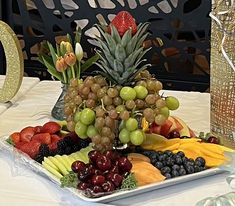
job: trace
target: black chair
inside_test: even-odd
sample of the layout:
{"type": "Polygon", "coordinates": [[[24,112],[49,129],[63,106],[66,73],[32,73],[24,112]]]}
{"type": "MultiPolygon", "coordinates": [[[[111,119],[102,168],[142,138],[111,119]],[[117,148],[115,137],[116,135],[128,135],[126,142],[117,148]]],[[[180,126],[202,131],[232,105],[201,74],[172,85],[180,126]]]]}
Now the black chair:
{"type": "MultiPolygon", "coordinates": [[[[50,1],[54,5],[46,6],[42,0],[30,0],[31,8],[27,5],[25,0],[8,0],[2,1],[3,13],[3,18],[14,30],[18,35],[20,40],[24,42],[23,49],[25,56],[25,71],[31,76],[38,76],[42,79],[46,79],[50,78],[44,67],[36,59],[37,55],[34,51],[38,44],[44,40],[55,42],[55,37],[68,33],[72,34],[77,26],[76,21],[84,18],[87,22],[83,29],[84,32],[93,27],[94,23],[97,23],[97,17],[102,17],[108,22],[108,18],[122,10],[127,10],[135,17],[137,22],[143,22],[147,21],[151,22],[150,30],[151,34],[145,44],[152,47],[150,52],[145,56],[151,64],[152,62],[151,72],[155,73],[157,78],[164,83],[164,89],[206,91],[209,87],[210,37],[210,27],[211,21],[208,15],[211,8],[211,1],[195,0],[154,0],[144,1],[134,0],[131,6],[124,0],[124,4],[120,3],[121,1],[110,0],[110,6],[105,6],[101,5],[104,0],[94,0],[96,6],[92,5],[88,1],[73,0],[74,7],[69,8],[59,0],[50,1]]],[[[89,44],[90,36],[83,35],[82,44],[88,56],[94,53],[93,45],[89,44]]]]}

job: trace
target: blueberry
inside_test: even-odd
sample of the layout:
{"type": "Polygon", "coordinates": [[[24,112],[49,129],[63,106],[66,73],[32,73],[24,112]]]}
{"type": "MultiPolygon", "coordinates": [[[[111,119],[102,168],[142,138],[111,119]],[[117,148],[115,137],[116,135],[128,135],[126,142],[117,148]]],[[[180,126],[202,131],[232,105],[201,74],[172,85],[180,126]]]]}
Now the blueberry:
{"type": "Polygon", "coordinates": [[[167,159],[165,158],[169,157],[165,154],[160,155],[158,158],[160,162],[161,160],[161,162],[165,160],[167,159]]]}
{"type": "Polygon", "coordinates": [[[176,164],[175,163],[172,167],[172,170],[177,170],[177,172],[180,168],[180,166],[176,164]]]}
{"type": "Polygon", "coordinates": [[[150,158],[152,164],[153,164],[159,160],[158,155],[155,151],[153,154],[152,152],[152,156],[150,158]]]}
{"type": "Polygon", "coordinates": [[[161,151],[157,151],[156,154],[157,152],[158,156],[162,155],[164,153],[161,151]]]}
{"type": "Polygon", "coordinates": [[[187,161],[188,163],[188,158],[184,156],[183,158],[182,156],[182,161],[184,165],[187,161]]]}
{"type": "Polygon", "coordinates": [[[170,179],[172,177],[170,173],[166,173],[163,175],[167,178],[165,179],[170,179]]]}
{"type": "Polygon", "coordinates": [[[201,170],[200,171],[200,166],[196,165],[194,167],[194,171],[196,172],[200,172],[201,170]]]}
{"type": "Polygon", "coordinates": [[[170,173],[171,171],[170,167],[166,166],[164,168],[163,166],[160,170],[163,175],[167,173],[170,173]]]}
{"type": "Polygon", "coordinates": [[[181,156],[177,155],[175,157],[175,163],[179,165],[181,165],[183,162],[181,156]]]}
{"type": "Polygon", "coordinates": [[[191,174],[195,172],[194,169],[194,167],[190,165],[188,165],[185,167],[187,174],[191,174]]]}
{"type": "Polygon", "coordinates": [[[204,167],[205,165],[205,159],[201,157],[197,157],[195,160],[195,164],[199,166],[200,167],[204,167]]]}
{"type": "Polygon", "coordinates": [[[137,153],[141,153],[145,150],[140,146],[137,146],[136,145],[135,150],[137,153]]]}
{"type": "Polygon", "coordinates": [[[184,168],[180,168],[179,171],[179,175],[182,176],[187,174],[186,170],[184,168]]]}
{"type": "Polygon", "coordinates": [[[162,162],[156,161],[158,162],[155,162],[154,166],[160,170],[163,166],[164,166],[162,162]]]}
{"type": "Polygon", "coordinates": [[[164,151],[164,153],[165,154],[170,157],[174,155],[172,151],[168,150],[164,151]]]}
{"type": "Polygon", "coordinates": [[[144,150],[142,154],[150,158],[151,158],[151,156],[156,152],[152,150],[146,150],[145,152],[144,150]]]}
{"type": "Polygon", "coordinates": [[[180,176],[179,172],[176,170],[172,170],[171,175],[173,176],[171,177],[176,177],[180,176]]]}
{"type": "Polygon", "coordinates": [[[174,165],[174,161],[171,157],[167,157],[166,160],[166,165],[171,167],[172,166],[174,165]]]}
{"type": "Polygon", "coordinates": [[[179,155],[181,158],[185,157],[185,156],[184,152],[180,151],[175,154],[179,155]]]}

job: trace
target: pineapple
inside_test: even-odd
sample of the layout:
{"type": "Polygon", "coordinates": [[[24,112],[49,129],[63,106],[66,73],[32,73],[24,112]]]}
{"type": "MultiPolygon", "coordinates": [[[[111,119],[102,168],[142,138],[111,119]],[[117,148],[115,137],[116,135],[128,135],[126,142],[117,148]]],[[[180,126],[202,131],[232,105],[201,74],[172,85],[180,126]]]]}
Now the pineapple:
{"type": "Polygon", "coordinates": [[[97,44],[99,48],[97,51],[100,57],[100,59],[97,63],[101,70],[101,75],[106,77],[111,83],[119,85],[130,85],[131,83],[139,72],[147,68],[151,64],[146,64],[142,65],[142,63],[146,61],[146,59],[142,59],[143,57],[149,49],[145,49],[143,46],[144,41],[148,35],[147,28],[148,30],[149,23],[141,23],[137,26],[132,16],[126,11],[122,11],[115,17],[106,30],[100,25],[96,25],[102,37],[97,37],[97,44]]]}

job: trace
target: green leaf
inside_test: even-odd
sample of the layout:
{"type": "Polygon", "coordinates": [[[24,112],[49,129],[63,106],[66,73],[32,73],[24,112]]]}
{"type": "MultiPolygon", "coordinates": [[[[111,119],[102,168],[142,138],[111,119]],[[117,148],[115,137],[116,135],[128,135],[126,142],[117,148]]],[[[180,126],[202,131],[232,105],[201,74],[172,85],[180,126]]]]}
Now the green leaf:
{"type": "Polygon", "coordinates": [[[55,50],[50,42],[47,42],[50,52],[51,55],[53,60],[54,65],[56,65],[57,58],[57,54],[56,54],[55,50]]]}
{"type": "Polygon", "coordinates": [[[152,49],[150,48],[147,49],[141,52],[137,58],[136,64],[137,63],[140,61],[141,61],[141,60],[146,53],[150,50],[152,49]]]}
{"type": "Polygon", "coordinates": [[[140,49],[138,48],[143,47],[143,43],[145,39],[146,39],[149,34],[150,33],[147,33],[143,35],[138,41],[136,45],[135,49],[140,49]]]}
{"type": "Polygon", "coordinates": [[[121,62],[123,62],[126,58],[126,52],[124,48],[121,44],[117,44],[115,51],[115,55],[116,59],[120,61],[121,62]]]}
{"type": "Polygon", "coordinates": [[[57,55],[60,56],[61,56],[60,49],[59,45],[57,43],[56,45],[57,55]]]}
{"type": "Polygon", "coordinates": [[[128,30],[127,30],[123,36],[121,41],[121,45],[125,48],[129,41],[131,40],[132,36],[132,30],[130,29],[128,30]]]}
{"type": "Polygon", "coordinates": [[[111,24],[110,27],[111,25],[111,35],[113,39],[114,39],[116,43],[120,43],[121,42],[121,38],[116,28],[116,27],[111,24]]]}
{"type": "Polygon", "coordinates": [[[72,39],[70,34],[68,32],[66,36],[68,41],[72,46],[73,44],[72,43],[72,39]]]}
{"type": "Polygon", "coordinates": [[[113,69],[114,66],[114,58],[110,52],[106,52],[104,49],[104,54],[109,64],[113,69]]]}
{"type": "Polygon", "coordinates": [[[74,44],[75,46],[77,42],[80,43],[81,39],[82,31],[80,27],[77,27],[76,31],[75,32],[75,44],[74,44]]]}
{"type": "Polygon", "coordinates": [[[115,55],[116,46],[116,42],[115,41],[110,34],[106,33],[105,33],[107,44],[108,47],[112,55],[115,55]]]}
{"type": "Polygon", "coordinates": [[[14,142],[13,141],[10,137],[6,139],[6,142],[11,145],[14,145],[14,142]]]}
{"type": "Polygon", "coordinates": [[[43,58],[45,57],[42,57],[44,62],[44,64],[47,68],[47,70],[52,76],[56,78],[62,82],[63,82],[63,77],[61,73],[56,70],[54,66],[52,66],[49,62],[48,63],[46,59],[43,58]]]}
{"type": "Polygon", "coordinates": [[[114,70],[118,72],[120,76],[123,72],[124,70],[124,68],[121,62],[116,59],[114,61],[114,70]]]}
{"type": "Polygon", "coordinates": [[[95,55],[86,60],[85,63],[84,62],[81,66],[81,71],[83,72],[93,65],[95,62],[98,62],[96,61],[100,58],[98,54],[95,54],[95,55]]]}
{"type": "Polygon", "coordinates": [[[124,64],[124,65],[126,69],[131,66],[135,63],[136,59],[138,56],[143,50],[143,48],[138,48],[140,49],[136,50],[128,56],[129,57],[125,59],[124,64]]]}
{"type": "Polygon", "coordinates": [[[128,42],[126,48],[126,53],[128,57],[132,52],[133,52],[137,42],[137,36],[135,33],[134,37],[132,37],[131,41],[128,42]]]}
{"type": "Polygon", "coordinates": [[[145,22],[145,23],[141,25],[139,29],[138,29],[136,34],[134,34],[138,36],[138,38],[142,36],[146,31],[148,28],[150,24],[149,22],[145,22]]]}

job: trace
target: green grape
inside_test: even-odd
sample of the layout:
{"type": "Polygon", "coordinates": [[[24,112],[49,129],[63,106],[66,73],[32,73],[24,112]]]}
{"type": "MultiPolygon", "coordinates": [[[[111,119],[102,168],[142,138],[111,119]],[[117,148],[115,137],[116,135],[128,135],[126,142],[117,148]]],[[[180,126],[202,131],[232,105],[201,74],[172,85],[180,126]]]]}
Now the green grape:
{"type": "Polygon", "coordinates": [[[145,135],[142,130],[138,129],[139,130],[132,131],[130,134],[130,140],[133,145],[140,145],[144,142],[145,138],[145,135]]]}
{"type": "Polygon", "coordinates": [[[131,87],[126,86],[122,88],[120,92],[120,96],[123,100],[127,101],[128,100],[134,100],[136,97],[136,91],[131,87]]]}
{"type": "Polygon", "coordinates": [[[129,142],[130,140],[130,132],[125,128],[124,128],[120,131],[119,135],[119,139],[121,142],[121,143],[125,144],[129,142]]]}
{"type": "Polygon", "coordinates": [[[116,107],[116,111],[119,113],[122,113],[120,112],[125,111],[125,106],[123,105],[119,105],[116,107]]]}
{"type": "Polygon", "coordinates": [[[157,125],[161,125],[160,126],[164,124],[167,119],[163,114],[158,114],[155,118],[155,122],[157,125]]]}
{"type": "Polygon", "coordinates": [[[87,138],[87,134],[86,136],[87,132],[87,125],[84,124],[80,121],[78,121],[75,126],[75,132],[79,137],[83,139],[87,138]]]}
{"type": "Polygon", "coordinates": [[[131,118],[127,119],[125,125],[127,130],[132,131],[136,130],[138,127],[138,122],[135,118],[129,117],[131,118]]]}
{"type": "Polygon", "coordinates": [[[136,97],[140,99],[144,99],[147,95],[148,93],[148,89],[147,91],[146,87],[139,85],[137,86],[135,86],[134,89],[136,92],[136,97]]]}
{"type": "Polygon", "coordinates": [[[170,112],[168,107],[166,106],[163,107],[159,109],[159,113],[163,115],[167,118],[169,117],[170,112]]]}
{"type": "Polygon", "coordinates": [[[178,109],[179,105],[179,103],[178,99],[172,96],[168,96],[168,98],[167,96],[165,100],[166,104],[166,105],[169,109],[170,110],[174,110],[178,109]]]}
{"type": "Polygon", "coordinates": [[[94,125],[89,125],[87,129],[87,133],[86,133],[88,137],[91,137],[89,138],[93,137],[98,134],[98,132],[94,125]]]}
{"type": "Polygon", "coordinates": [[[80,122],[81,116],[81,111],[76,111],[76,113],[74,115],[74,121],[76,124],[79,120],[80,122]]]}
{"type": "Polygon", "coordinates": [[[121,130],[125,128],[126,121],[124,120],[122,120],[119,125],[119,130],[121,130]]]}
{"type": "Polygon", "coordinates": [[[81,111],[81,115],[80,118],[82,123],[86,125],[92,124],[95,119],[95,113],[92,109],[86,108],[81,111]]]}

